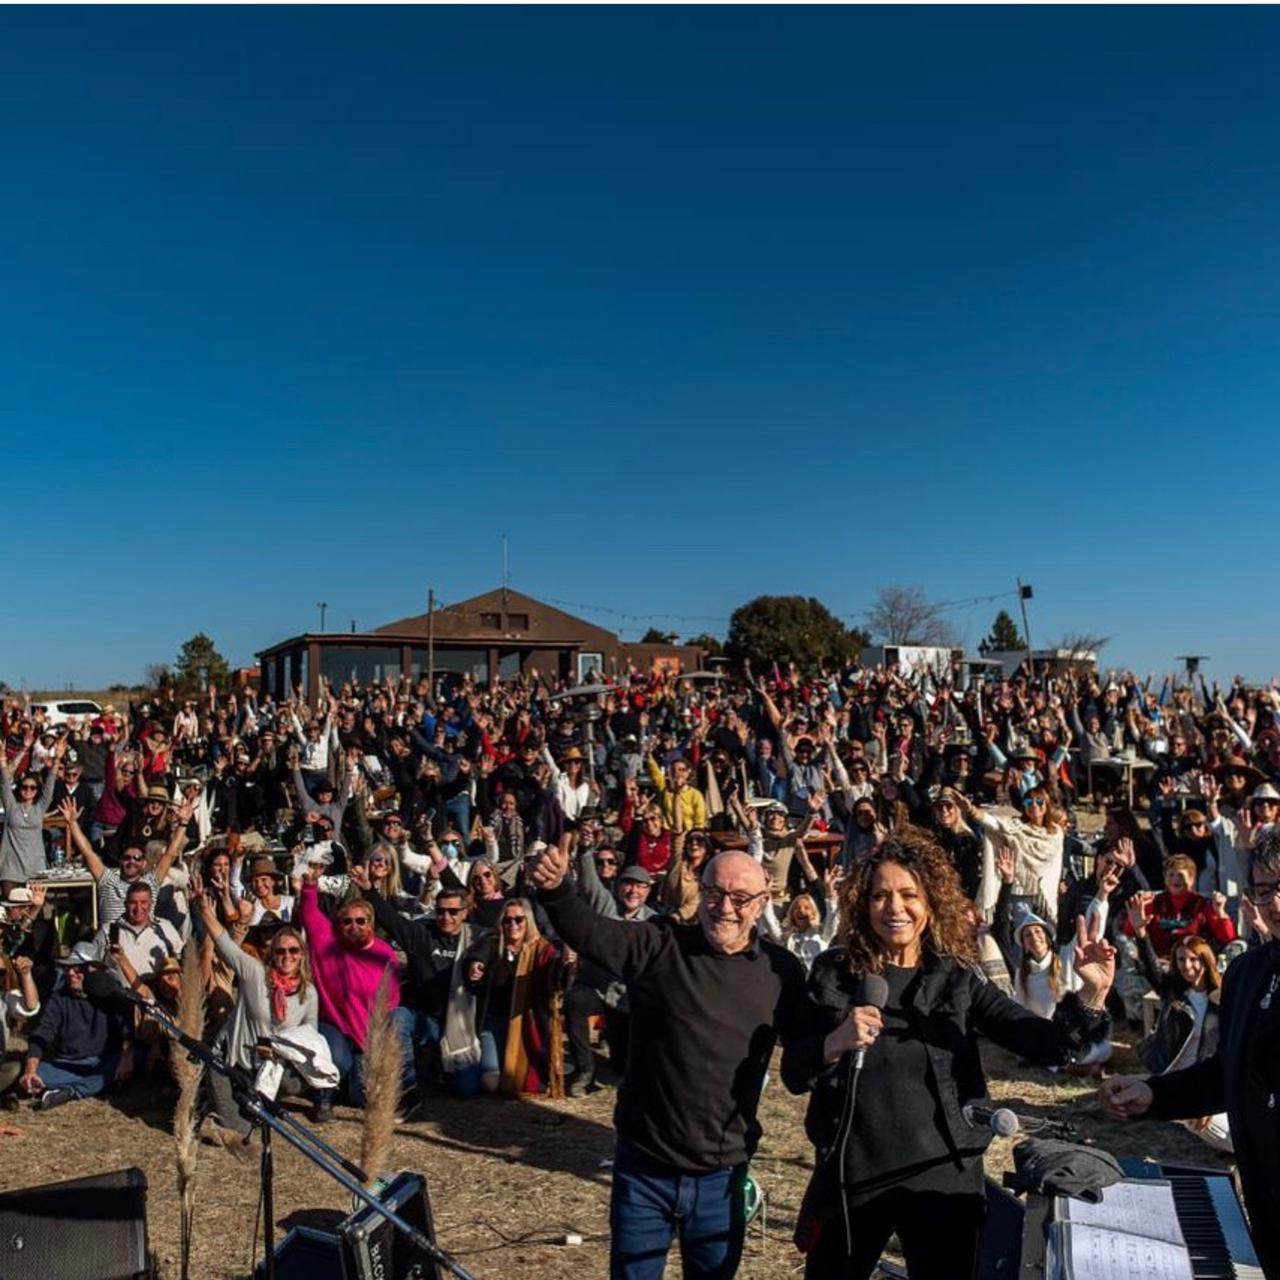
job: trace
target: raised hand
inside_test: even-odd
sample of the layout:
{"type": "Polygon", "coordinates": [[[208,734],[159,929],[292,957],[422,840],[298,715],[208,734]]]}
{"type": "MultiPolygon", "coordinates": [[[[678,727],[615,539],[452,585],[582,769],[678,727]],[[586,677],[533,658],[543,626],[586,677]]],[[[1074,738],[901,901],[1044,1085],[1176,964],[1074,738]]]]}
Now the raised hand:
{"type": "Polygon", "coordinates": [[[1015,857],[1013,849],[1007,845],[1003,845],[994,852],[995,869],[1003,882],[1012,884],[1015,876],[1015,857]]]}
{"type": "Polygon", "coordinates": [[[47,894],[47,887],[44,883],[38,882],[32,882],[27,886],[31,895],[31,904],[38,911],[44,906],[47,894]]]}
{"type": "Polygon", "coordinates": [[[1081,998],[1085,1005],[1100,1009],[1114,980],[1116,950],[1102,938],[1103,920],[1096,914],[1087,919],[1082,915],[1077,917],[1074,956],[1074,969],[1082,984],[1081,998]]]}
{"type": "Polygon", "coordinates": [[[547,845],[528,873],[535,886],[542,890],[551,890],[559,887],[567,874],[569,866],[569,852],[556,845],[547,845]]]}
{"type": "Polygon", "coordinates": [[[368,891],[371,887],[371,880],[368,865],[356,864],[349,867],[348,872],[349,878],[362,889],[368,891]]]}
{"type": "Polygon", "coordinates": [[[66,797],[58,806],[58,811],[62,816],[69,826],[77,826],[83,811],[80,806],[70,797],[66,797]]]}

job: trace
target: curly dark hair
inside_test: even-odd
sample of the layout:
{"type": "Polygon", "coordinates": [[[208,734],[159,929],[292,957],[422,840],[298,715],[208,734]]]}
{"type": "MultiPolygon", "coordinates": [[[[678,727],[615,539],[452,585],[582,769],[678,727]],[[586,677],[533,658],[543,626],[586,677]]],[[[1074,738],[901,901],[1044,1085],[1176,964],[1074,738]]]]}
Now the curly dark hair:
{"type": "Polygon", "coordinates": [[[977,962],[975,934],[971,916],[973,903],[966,897],[951,859],[935,840],[918,830],[903,830],[886,839],[871,856],[858,862],[841,884],[839,896],[841,919],[838,941],[845,950],[848,967],[855,973],[881,973],[885,963],[879,939],[870,923],[871,890],[876,871],[886,863],[895,863],[909,872],[922,889],[930,916],[921,942],[925,951],[933,956],[951,958],[966,965],[977,962]]]}

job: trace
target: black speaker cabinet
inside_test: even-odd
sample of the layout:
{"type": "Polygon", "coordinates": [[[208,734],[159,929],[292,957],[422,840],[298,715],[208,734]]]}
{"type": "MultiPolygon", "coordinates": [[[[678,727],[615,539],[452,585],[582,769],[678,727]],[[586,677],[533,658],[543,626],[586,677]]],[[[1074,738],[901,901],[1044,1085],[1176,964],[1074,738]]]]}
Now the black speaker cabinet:
{"type": "Polygon", "coordinates": [[[5,1280],[145,1280],[152,1275],[146,1228],[147,1177],[138,1167],[0,1194],[0,1279],[5,1280]]]}

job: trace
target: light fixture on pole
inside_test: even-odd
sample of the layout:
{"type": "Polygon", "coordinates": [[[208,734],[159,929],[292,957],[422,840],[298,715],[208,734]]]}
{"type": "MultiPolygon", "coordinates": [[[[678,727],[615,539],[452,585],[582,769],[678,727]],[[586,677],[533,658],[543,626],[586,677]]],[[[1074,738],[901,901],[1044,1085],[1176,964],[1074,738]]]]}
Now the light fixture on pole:
{"type": "Polygon", "coordinates": [[[1034,678],[1034,660],[1027,612],[1026,601],[1034,596],[1031,584],[1025,584],[1019,579],[1015,579],[1023,624],[1023,634],[1026,644],[1029,677],[1034,678]]]}

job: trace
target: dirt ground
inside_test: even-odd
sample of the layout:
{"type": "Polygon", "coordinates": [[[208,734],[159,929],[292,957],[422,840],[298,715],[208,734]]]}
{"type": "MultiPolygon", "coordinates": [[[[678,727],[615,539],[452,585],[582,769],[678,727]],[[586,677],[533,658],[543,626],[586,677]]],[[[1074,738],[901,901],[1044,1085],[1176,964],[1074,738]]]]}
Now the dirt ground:
{"type": "MultiPolygon", "coordinates": [[[[599,1163],[612,1152],[612,1088],[585,1099],[554,1103],[432,1098],[425,1117],[400,1129],[394,1148],[395,1167],[416,1170],[428,1178],[440,1241],[478,1277],[519,1276],[521,1280],[583,1279],[606,1274],[609,1174],[599,1163]],[[568,1232],[583,1236],[581,1246],[560,1243],[568,1232]]],[[[89,1101],[42,1113],[26,1109],[2,1117],[24,1133],[1,1138],[0,1190],[140,1165],[150,1179],[149,1232],[164,1280],[177,1278],[179,1233],[171,1132],[172,1092],[135,1089],[108,1102],[89,1101]]],[[[1009,1056],[989,1047],[986,1056],[992,1095],[1030,1115],[1051,1114],[1075,1122],[1083,1136],[1116,1153],[1215,1166],[1223,1161],[1179,1126],[1154,1122],[1111,1125],[1098,1115],[1092,1084],[1017,1065],[1009,1056]]],[[[752,1167],[766,1198],[766,1215],[752,1224],[740,1275],[746,1280],[777,1280],[799,1274],[799,1257],[789,1240],[810,1167],[811,1151],[802,1133],[803,1100],[788,1095],[774,1076],[763,1102],[764,1141],[752,1167]]],[[[257,1148],[243,1160],[221,1149],[202,1147],[192,1274],[199,1278],[249,1276],[258,1193],[257,1148]]],[[[276,1218],[280,1235],[293,1225],[333,1226],[349,1209],[344,1192],[277,1139],[276,1218]]],[[[338,1110],[339,1119],[321,1133],[351,1159],[359,1159],[360,1133],[357,1113],[338,1110]]],[[[997,1142],[988,1157],[992,1172],[1009,1166],[1009,1142],[997,1142]]],[[[1116,1062],[1122,1069],[1132,1058],[1123,1043],[1116,1062]]]]}

